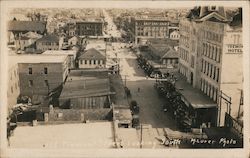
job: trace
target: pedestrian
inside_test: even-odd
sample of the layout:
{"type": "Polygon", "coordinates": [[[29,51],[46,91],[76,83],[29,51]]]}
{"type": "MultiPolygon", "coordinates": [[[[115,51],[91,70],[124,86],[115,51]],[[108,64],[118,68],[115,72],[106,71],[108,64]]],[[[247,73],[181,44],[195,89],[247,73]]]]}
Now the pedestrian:
{"type": "Polygon", "coordinates": [[[138,86],[138,92],[140,92],[140,88],[138,86]]]}

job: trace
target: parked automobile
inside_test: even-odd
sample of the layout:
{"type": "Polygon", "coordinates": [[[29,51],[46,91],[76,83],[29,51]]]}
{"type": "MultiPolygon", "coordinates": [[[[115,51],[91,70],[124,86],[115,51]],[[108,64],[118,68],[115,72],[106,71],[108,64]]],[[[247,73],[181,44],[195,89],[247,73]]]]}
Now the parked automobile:
{"type": "Polygon", "coordinates": [[[130,108],[132,115],[140,113],[139,112],[139,107],[136,101],[134,100],[133,99],[130,103],[130,108]]]}
{"type": "Polygon", "coordinates": [[[139,127],[140,125],[139,115],[133,115],[132,122],[132,127],[135,128],[139,127]]]}

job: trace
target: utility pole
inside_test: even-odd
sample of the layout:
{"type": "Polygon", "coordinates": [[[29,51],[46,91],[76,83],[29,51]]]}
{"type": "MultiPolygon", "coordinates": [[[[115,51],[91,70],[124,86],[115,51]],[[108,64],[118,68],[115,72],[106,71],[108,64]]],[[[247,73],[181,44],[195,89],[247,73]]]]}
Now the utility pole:
{"type": "Polygon", "coordinates": [[[142,148],[142,135],[143,131],[141,130],[143,130],[142,125],[141,123],[140,127],[141,131],[140,144],[140,148],[142,148]]]}
{"type": "Polygon", "coordinates": [[[124,84],[126,88],[126,76],[128,75],[125,75],[125,83],[124,84]]]}

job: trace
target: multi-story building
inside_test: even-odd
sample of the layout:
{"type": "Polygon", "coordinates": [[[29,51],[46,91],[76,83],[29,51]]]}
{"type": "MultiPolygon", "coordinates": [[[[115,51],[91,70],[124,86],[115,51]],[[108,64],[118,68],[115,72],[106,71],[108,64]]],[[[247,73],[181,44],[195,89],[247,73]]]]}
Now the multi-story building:
{"type": "MultiPolygon", "coordinates": [[[[13,95],[13,93],[18,94],[20,91],[20,95],[24,96],[41,95],[48,95],[48,93],[52,91],[59,86],[64,82],[68,74],[68,55],[59,55],[61,56],[56,55],[52,56],[53,55],[9,55],[9,61],[10,65],[9,70],[10,79],[9,86],[10,90],[9,90],[8,94],[13,95]],[[17,87],[19,89],[14,89],[17,87]]],[[[12,99],[15,100],[16,98],[12,99]]]]}
{"type": "Polygon", "coordinates": [[[169,20],[163,17],[158,18],[156,17],[151,18],[149,17],[136,17],[132,19],[133,30],[132,31],[134,35],[134,39],[136,44],[138,43],[142,43],[147,42],[145,40],[153,38],[166,38],[169,36],[168,33],[169,32],[168,30],[169,20]]]}
{"type": "Polygon", "coordinates": [[[103,20],[99,18],[94,18],[96,19],[87,19],[85,20],[72,22],[68,23],[67,27],[67,32],[69,36],[76,36],[74,35],[83,36],[102,36],[103,34],[104,21],[103,20]]]}
{"type": "Polygon", "coordinates": [[[179,62],[180,72],[185,76],[187,80],[192,86],[201,90],[201,91],[219,104],[218,119],[219,120],[218,124],[222,125],[224,124],[225,112],[229,112],[233,117],[237,117],[240,100],[240,96],[242,88],[243,76],[242,53],[242,25],[241,10],[234,18],[230,18],[223,7],[211,6],[213,7],[197,7],[191,10],[186,19],[185,19],[180,22],[180,41],[179,50],[180,58],[179,62]],[[222,94],[225,94],[231,98],[231,107],[220,102],[222,94]]]}
{"type": "Polygon", "coordinates": [[[59,37],[53,34],[49,34],[51,35],[46,35],[36,41],[36,49],[39,50],[45,51],[48,50],[58,50],[59,48],[59,37]]]}

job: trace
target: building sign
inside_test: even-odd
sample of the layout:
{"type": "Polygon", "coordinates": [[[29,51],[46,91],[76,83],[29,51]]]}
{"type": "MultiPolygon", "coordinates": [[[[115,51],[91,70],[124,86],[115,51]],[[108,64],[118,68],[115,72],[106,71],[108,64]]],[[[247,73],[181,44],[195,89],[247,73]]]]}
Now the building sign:
{"type": "Polygon", "coordinates": [[[227,44],[226,49],[227,47],[227,54],[242,54],[243,52],[242,48],[243,50],[243,45],[241,44],[227,44]]]}

